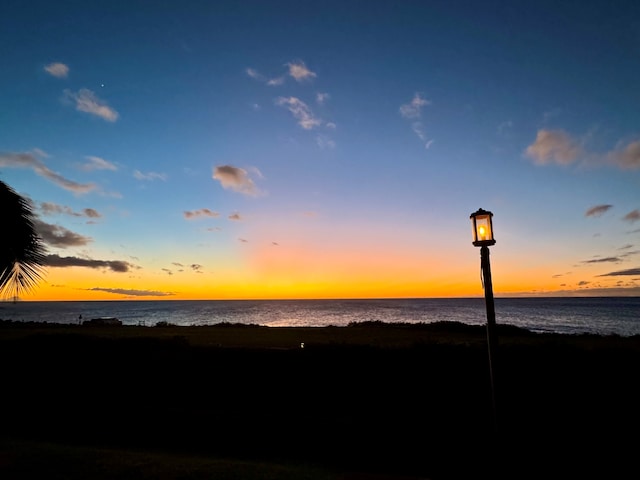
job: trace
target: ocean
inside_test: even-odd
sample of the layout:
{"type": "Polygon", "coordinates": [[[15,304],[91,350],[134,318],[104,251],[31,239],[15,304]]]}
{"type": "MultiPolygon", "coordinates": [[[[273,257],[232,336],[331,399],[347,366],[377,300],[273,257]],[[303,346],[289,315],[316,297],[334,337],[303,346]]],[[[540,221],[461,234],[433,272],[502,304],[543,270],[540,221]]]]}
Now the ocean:
{"type": "MultiPolygon", "coordinates": [[[[351,323],[369,321],[411,323],[429,323],[441,321],[451,321],[475,325],[487,323],[484,298],[428,298],[422,299],[276,300],[225,300],[95,301],[33,302],[0,302],[0,320],[45,322],[71,324],[97,317],[117,317],[125,325],[154,326],[160,322],[184,326],[210,325],[224,322],[270,326],[318,327],[327,326],[345,326],[351,323]]],[[[640,297],[576,297],[564,298],[551,297],[547,298],[495,298],[496,323],[518,326],[536,332],[551,332],[567,334],[591,334],[627,336],[640,335],[640,297]]]]}

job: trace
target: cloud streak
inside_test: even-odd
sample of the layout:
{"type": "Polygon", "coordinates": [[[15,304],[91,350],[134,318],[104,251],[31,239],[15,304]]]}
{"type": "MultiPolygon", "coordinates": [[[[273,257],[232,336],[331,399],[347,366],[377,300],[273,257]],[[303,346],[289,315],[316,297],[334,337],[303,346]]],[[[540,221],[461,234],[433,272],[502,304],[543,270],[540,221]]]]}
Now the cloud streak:
{"type": "Polygon", "coordinates": [[[414,96],[410,102],[402,105],[399,108],[400,115],[404,118],[413,120],[411,126],[413,131],[416,135],[425,145],[425,149],[429,149],[433,143],[433,139],[428,139],[424,131],[424,127],[420,119],[422,115],[422,109],[432,103],[428,100],[424,99],[420,93],[415,93],[414,96]]]}
{"type": "Polygon", "coordinates": [[[322,121],[314,115],[310,107],[303,101],[296,97],[278,97],[276,100],[276,105],[281,106],[288,109],[303,129],[308,130],[318,127],[322,125],[322,121]]]}
{"type": "Polygon", "coordinates": [[[86,208],[79,212],[74,211],[70,207],[56,204],[49,202],[42,202],[40,205],[40,209],[43,215],[47,215],[64,214],[76,217],[99,218],[103,216],[100,213],[94,209],[90,208],[86,208]]]}
{"type": "Polygon", "coordinates": [[[88,160],[85,164],[81,165],[81,169],[85,171],[106,170],[117,171],[117,166],[110,162],[106,160],[99,157],[93,156],[87,156],[85,158],[88,160]]]}
{"type": "Polygon", "coordinates": [[[153,181],[157,180],[166,181],[167,179],[167,175],[163,173],[152,172],[144,173],[136,169],[133,173],[134,178],[138,180],[145,181],[153,181]]]}
{"type": "Polygon", "coordinates": [[[46,223],[36,219],[34,222],[34,226],[38,234],[42,239],[44,243],[50,246],[61,248],[85,246],[94,240],[90,237],[84,236],[69,230],[61,226],[46,223]]]}
{"type": "Polygon", "coordinates": [[[220,216],[220,213],[212,211],[206,208],[201,209],[192,211],[184,211],[183,214],[186,219],[194,219],[198,218],[207,217],[216,218],[220,216]]]}
{"type": "Polygon", "coordinates": [[[598,277],[615,276],[631,276],[640,275],[640,266],[639,267],[629,269],[610,272],[605,274],[597,275],[598,277]]]}
{"type": "Polygon", "coordinates": [[[165,292],[149,290],[126,289],[116,288],[112,288],[94,287],[85,290],[90,291],[97,291],[116,294],[122,295],[133,296],[155,296],[157,297],[172,296],[176,294],[172,292],[165,292]]]}
{"type": "Polygon", "coordinates": [[[248,76],[269,86],[278,86],[283,84],[285,79],[284,77],[278,77],[270,79],[261,74],[256,70],[252,68],[245,68],[245,72],[248,76]]]}
{"type": "Polygon", "coordinates": [[[640,169],[640,141],[634,141],[627,144],[621,144],[609,152],[599,153],[585,151],[575,139],[563,130],[552,130],[542,129],[537,132],[535,141],[525,149],[525,155],[533,160],[535,164],[541,165],[556,164],[565,166],[575,162],[578,158],[582,157],[596,164],[603,165],[612,165],[624,170],[635,170],[640,169]]]}
{"type": "Polygon", "coordinates": [[[50,267],[64,268],[67,267],[83,267],[97,269],[107,269],[117,273],[125,273],[134,267],[133,265],[128,262],[119,260],[96,260],[71,256],[63,257],[56,254],[52,254],[46,256],[45,264],[50,267]]]}
{"type": "Polygon", "coordinates": [[[63,91],[65,98],[75,103],[76,110],[91,114],[99,117],[109,122],[115,122],[119,117],[119,113],[102,100],[92,91],[88,89],[80,89],[77,93],[67,89],[63,91]]]}
{"type": "Polygon", "coordinates": [[[49,169],[37,156],[30,152],[10,152],[4,153],[0,152],[0,167],[17,168],[30,168],[37,174],[51,181],[66,190],[79,194],[83,194],[94,190],[98,187],[93,183],[85,184],[78,183],[67,179],[61,175],[49,169]]]}
{"type": "Polygon", "coordinates": [[[598,217],[605,213],[613,207],[613,205],[607,204],[600,204],[602,205],[597,205],[590,208],[585,212],[585,216],[588,217],[598,217]]]}

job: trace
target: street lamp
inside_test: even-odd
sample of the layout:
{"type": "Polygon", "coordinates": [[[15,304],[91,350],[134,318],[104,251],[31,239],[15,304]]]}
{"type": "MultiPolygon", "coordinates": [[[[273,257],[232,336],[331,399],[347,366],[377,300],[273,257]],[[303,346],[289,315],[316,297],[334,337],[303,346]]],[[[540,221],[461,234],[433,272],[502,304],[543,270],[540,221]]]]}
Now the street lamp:
{"type": "Polygon", "coordinates": [[[481,247],[481,269],[485,295],[485,299],[487,318],[487,337],[489,360],[489,369],[491,386],[494,429],[497,433],[498,426],[494,372],[495,360],[494,352],[497,347],[495,312],[489,256],[489,247],[496,243],[493,234],[492,213],[481,208],[470,215],[472,225],[473,245],[477,247],[481,247]]]}

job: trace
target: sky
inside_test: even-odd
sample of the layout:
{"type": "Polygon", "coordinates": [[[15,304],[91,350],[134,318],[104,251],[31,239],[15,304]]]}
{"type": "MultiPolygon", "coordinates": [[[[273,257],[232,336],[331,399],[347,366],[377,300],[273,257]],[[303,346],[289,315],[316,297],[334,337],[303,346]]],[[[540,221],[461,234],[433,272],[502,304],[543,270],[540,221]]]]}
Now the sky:
{"type": "Polygon", "coordinates": [[[8,0],[0,8],[0,179],[32,201],[36,227],[48,252],[42,280],[23,300],[108,300],[482,297],[479,248],[473,247],[469,215],[481,208],[492,212],[496,244],[489,249],[495,296],[640,295],[640,2],[612,1],[282,1],[52,1],[8,0]]]}

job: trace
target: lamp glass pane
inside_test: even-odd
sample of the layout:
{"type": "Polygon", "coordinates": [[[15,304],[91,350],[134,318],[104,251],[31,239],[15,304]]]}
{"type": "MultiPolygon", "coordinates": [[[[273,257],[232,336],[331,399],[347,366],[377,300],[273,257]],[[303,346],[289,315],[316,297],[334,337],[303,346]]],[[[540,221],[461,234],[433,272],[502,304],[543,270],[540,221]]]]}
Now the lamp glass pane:
{"type": "Polygon", "coordinates": [[[493,239],[493,235],[491,229],[490,215],[477,215],[476,218],[476,237],[477,241],[487,241],[493,239]]]}

